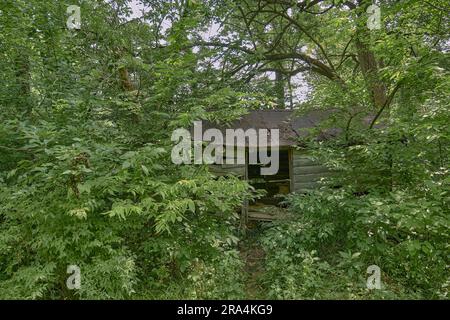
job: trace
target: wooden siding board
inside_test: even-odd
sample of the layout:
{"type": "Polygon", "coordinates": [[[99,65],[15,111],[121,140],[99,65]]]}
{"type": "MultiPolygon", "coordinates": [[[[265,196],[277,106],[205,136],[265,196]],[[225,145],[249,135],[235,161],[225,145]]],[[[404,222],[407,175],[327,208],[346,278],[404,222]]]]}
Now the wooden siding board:
{"type": "Polygon", "coordinates": [[[294,151],[295,150],[291,149],[289,151],[288,149],[289,163],[289,177],[290,181],[289,188],[289,192],[293,192],[294,190],[294,170],[293,161],[294,155],[293,157],[294,151]]]}
{"type": "Polygon", "coordinates": [[[296,175],[308,174],[327,173],[329,173],[329,171],[325,166],[319,165],[313,165],[311,166],[298,166],[293,169],[293,173],[296,175]]]}
{"type": "Polygon", "coordinates": [[[295,191],[298,192],[304,191],[307,190],[311,190],[316,188],[320,185],[319,184],[318,182],[296,182],[294,185],[295,191]]]}
{"type": "Polygon", "coordinates": [[[309,166],[316,165],[316,164],[312,159],[306,158],[299,158],[294,156],[294,160],[293,162],[294,168],[300,166],[309,166]]]}
{"type": "MultiPolygon", "coordinates": [[[[248,211],[249,205],[249,200],[245,197],[241,210],[241,218],[240,220],[241,228],[240,228],[245,235],[246,232],[248,220],[249,216],[248,218],[249,209],[248,211]]],[[[244,167],[244,172],[243,179],[248,182],[248,151],[246,151],[245,158],[246,159],[244,167]]]]}
{"type": "Polygon", "coordinates": [[[245,165],[210,165],[209,167],[211,172],[214,174],[218,175],[222,175],[233,174],[239,176],[244,176],[245,174],[245,165]]]}
{"type": "Polygon", "coordinates": [[[324,178],[331,175],[330,174],[329,172],[321,172],[323,173],[309,174],[294,174],[294,181],[297,182],[314,182],[319,181],[323,178],[324,178]]]}

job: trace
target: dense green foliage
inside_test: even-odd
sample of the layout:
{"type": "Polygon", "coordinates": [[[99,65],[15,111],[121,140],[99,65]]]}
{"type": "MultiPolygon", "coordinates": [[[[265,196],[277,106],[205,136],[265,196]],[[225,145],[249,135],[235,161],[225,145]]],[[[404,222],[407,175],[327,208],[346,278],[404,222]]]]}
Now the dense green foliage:
{"type": "Polygon", "coordinates": [[[80,30],[67,30],[67,7],[78,1],[2,0],[0,4],[0,203],[0,299],[165,299],[246,298],[244,264],[237,247],[244,234],[240,231],[239,208],[244,200],[258,195],[247,183],[233,176],[217,178],[204,165],[180,166],[171,163],[172,130],[190,126],[194,120],[205,119],[219,123],[231,121],[251,109],[294,107],[300,115],[302,111],[334,108],[333,116],[316,130],[331,127],[339,129],[339,136],[329,141],[298,141],[337,174],[318,191],[303,195],[293,194],[287,198],[291,218],[266,225],[258,238],[266,254],[262,284],[266,298],[286,299],[311,298],[365,299],[370,298],[448,298],[450,249],[449,106],[449,0],[421,0],[382,1],[382,27],[378,30],[368,30],[366,8],[373,1],[163,1],[153,0],[139,1],[146,9],[142,18],[131,18],[131,1],[80,1],[82,22],[80,30]],[[367,266],[375,264],[382,268],[382,290],[366,289],[367,266]],[[79,290],[69,290],[66,285],[68,265],[77,265],[81,268],[82,284],[79,290]],[[309,88],[307,96],[296,96],[300,82],[309,88]],[[204,36],[211,24],[216,31],[204,36]]]}
{"type": "Polygon", "coordinates": [[[448,203],[443,203],[442,198],[449,195],[436,190],[430,190],[423,196],[419,196],[410,190],[394,192],[382,195],[376,194],[357,196],[343,190],[339,192],[318,192],[308,196],[292,198],[293,221],[279,223],[265,232],[262,242],[268,255],[266,284],[272,298],[321,298],[344,299],[379,298],[446,298],[448,294],[448,275],[447,271],[448,257],[448,203]],[[382,289],[371,292],[366,289],[366,268],[374,264],[381,267],[382,289]]]}

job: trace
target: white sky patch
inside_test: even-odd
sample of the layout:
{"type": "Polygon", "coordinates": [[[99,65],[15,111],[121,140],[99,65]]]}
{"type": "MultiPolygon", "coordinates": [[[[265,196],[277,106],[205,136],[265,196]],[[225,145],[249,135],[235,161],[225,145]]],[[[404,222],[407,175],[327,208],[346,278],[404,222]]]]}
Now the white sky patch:
{"type": "Polygon", "coordinates": [[[305,79],[304,74],[300,73],[291,78],[291,82],[293,87],[293,99],[294,103],[298,103],[305,102],[308,100],[308,96],[311,91],[311,87],[310,87],[305,79]]]}
{"type": "Polygon", "coordinates": [[[130,20],[131,19],[141,18],[143,15],[143,11],[147,10],[146,6],[141,3],[141,1],[137,0],[132,0],[130,4],[130,6],[132,10],[132,15],[130,16],[130,20]]]}
{"type": "Polygon", "coordinates": [[[210,41],[211,39],[217,35],[218,35],[220,26],[218,23],[212,23],[214,24],[210,25],[208,30],[200,33],[201,36],[204,41],[210,41]]]}

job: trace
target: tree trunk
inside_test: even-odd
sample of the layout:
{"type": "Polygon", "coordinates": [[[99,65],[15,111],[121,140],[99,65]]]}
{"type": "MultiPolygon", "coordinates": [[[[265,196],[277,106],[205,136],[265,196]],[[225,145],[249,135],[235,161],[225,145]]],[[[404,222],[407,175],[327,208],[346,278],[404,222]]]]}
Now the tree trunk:
{"type": "Polygon", "coordinates": [[[378,70],[379,70],[379,64],[376,60],[374,55],[369,49],[360,39],[356,39],[356,46],[359,63],[368,88],[371,93],[373,104],[378,111],[385,103],[387,98],[386,85],[381,81],[378,70]]]}
{"type": "Polygon", "coordinates": [[[277,105],[279,109],[284,109],[285,107],[285,85],[284,87],[285,81],[282,73],[276,70],[275,75],[275,92],[277,100],[277,105]]]}

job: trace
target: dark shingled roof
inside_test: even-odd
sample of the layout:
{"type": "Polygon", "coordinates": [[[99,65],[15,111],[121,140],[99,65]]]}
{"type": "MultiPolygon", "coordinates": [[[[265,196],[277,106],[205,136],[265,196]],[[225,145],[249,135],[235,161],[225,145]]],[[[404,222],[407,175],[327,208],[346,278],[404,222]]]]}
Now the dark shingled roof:
{"type": "MultiPolygon", "coordinates": [[[[279,146],[292,146],[298,144],[298,138],[302,138],[307,137],[310,133],[310,129],[318,126],[320,122],[328,118],[333,111],[312,111],[300,116],[295,116],[293,111],[289,110],[255,110],[248,113],[227,126],[218,126],[208,122],[203,121],[202,126],[203,133],[206,129],[215,128],[219,129],[225,137],[225,129],[241,129],[245,130],[250,129],[279,129],[279,146]]],[[[328,129],[321,132],[317,139],[324,140],[337,135],[338,129],[328,129]]]]}

